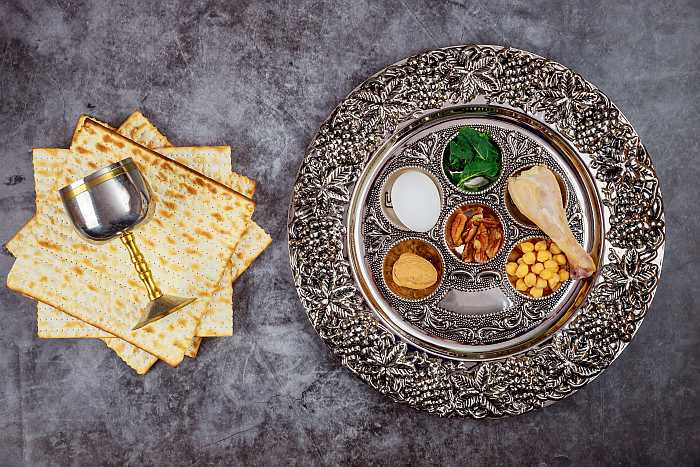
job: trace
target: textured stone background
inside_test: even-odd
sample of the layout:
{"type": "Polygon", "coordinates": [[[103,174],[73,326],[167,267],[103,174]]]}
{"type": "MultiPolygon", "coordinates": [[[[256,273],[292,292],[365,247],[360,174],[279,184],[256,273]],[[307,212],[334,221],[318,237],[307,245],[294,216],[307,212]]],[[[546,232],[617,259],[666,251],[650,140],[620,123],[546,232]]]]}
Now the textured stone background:
{"type": "MultiPolygon", "coordinates": [[[[700,461],[700,387],[698,293],[698,237],[700,92],[700,4],[696,1],[479,2],[363,1],[352,2],[294,1],[270,3],[185,1],[167,7],[148,2],[0,1],[0,240],[2,244],[34,214],[34,194],[30,147],[67,145],[76,118],[85,111],[115,124],[139,107],[178,144],[232,144],[235,168],[259,180],[257,220],[272,233],[276,242],[236,285],[235,337],[205,340],[197,360],[188,360],[175,370],[160,364],[145,377],[137,377],[99,341],[45,341],[35,337],[35,303],[0,287],[0,465],[192,464],[323,465],[341,464],[508,465],[697,465],[700,461]],[[310,325],[296,297],[288,268],[285,219],[292,181],[307,144],[323,119],[354,86],[384,66],[426,49],[471,42],[510,45],[551,57],[577,70],[610,95],[638,130],[656,163],[665,197],[669,239],[663,276],[652,311],[626,352],[598,379],[572,398],[526,416],[496,421],[443,420],[392,403],[357,380],[330,355],[310,325]]],[[[0,255],[0,277],[3,281],[14,260],[6,251],[0,255]]]]}

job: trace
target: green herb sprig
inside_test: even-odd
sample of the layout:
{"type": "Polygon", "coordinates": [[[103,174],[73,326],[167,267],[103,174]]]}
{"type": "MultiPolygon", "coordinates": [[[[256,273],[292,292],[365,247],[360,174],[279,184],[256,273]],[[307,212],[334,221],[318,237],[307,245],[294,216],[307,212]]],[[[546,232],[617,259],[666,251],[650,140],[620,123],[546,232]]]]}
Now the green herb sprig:
{"type": "Polygon", "coordinates": [[[446,172],[451,181],[458,187],[467,191],[476,191],[481,189],[496,180],[500,172],[502,163],[500,150],[488,133],[479,131],[468,127],[463,127],[451,141],[445,151],[444,163],[446,172]]]}

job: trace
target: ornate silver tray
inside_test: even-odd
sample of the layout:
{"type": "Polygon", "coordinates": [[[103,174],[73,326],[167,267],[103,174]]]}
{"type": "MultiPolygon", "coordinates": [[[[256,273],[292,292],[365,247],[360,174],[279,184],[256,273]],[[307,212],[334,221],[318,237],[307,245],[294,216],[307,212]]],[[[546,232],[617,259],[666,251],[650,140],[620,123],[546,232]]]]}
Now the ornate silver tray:
{"type": "Polygon", "coordinates": [[[651,302],[660,273],[665,235],[661,195],[652,163],[633,128],[607,97],[576,73],[559,64],[524,51],[494,46],[464,46],[425,52],[383,69],[354,90],[333,112],[310,145],[298,175],[289,212],[290,259],[296,287],[313,326],[342,362],[371,386],[395,400],[429,412],[447,416],[496,417],[523,413],[566,397],[600,374],[621,352],[634,335],[651,302]],[[577,239],[593,256],[599,268],[595,276],[583,281],[568,281],[544,299],[531,299],[515,291],[503,272],[508,252],[522,239],[543,236],[542,232],[514,212],[505,188],[508,175],[534,164],[544,164],[556,173],[563,189],[567,218],[577,239]],[[503,165],[497,181],[479,192],[465,192],[447,182],[440,157],[450,139],[464,125],[489,132],[502,153],[503,165]],[[419,239],[438,250],[443,266],[438,288],[428,296],[414,301],[395,295],[382,280],[382,262],[391,246],[405,239],[419,239]],[[443,236],[447,220],[456,207],[468,203],[489,206],[501,220],[505,240],[495,256],[484,264],[466,264],[452,254],[443,236]],[[393,174],[409,168],[429,174],[439,188],[441,211],[435,226],[427,232],[413,232],[395,222],[385,187],[393,174]],[[502,305],[486,312],[461,309],[489,293],[503,298],[502,305]]]}

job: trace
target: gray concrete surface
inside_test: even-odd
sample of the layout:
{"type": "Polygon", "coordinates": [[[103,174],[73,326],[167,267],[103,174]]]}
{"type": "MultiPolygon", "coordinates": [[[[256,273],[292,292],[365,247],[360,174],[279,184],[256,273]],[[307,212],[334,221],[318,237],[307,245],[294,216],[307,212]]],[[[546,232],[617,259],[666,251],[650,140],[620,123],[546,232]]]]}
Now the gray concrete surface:
{"type": "MultiPolygon", "coordinates": [[[[0,287],[0,465],[550,465],[698,465],[700,461],[699,335],[698,296],[700,172],[698,168],[700,5],[697,1],[475,2],[408,1],[146,2],[9,1],[0,2],[0,238],[2,244],[34,214],[34,192],[30,147],[67,145],[77,115],[86,111],[116,124],[134,109],[141,109],[178,144],[231,144],[234,148],[234,167],[259,180],[257,221],[273,234],[275,243],[236,285],[235,337],[205,340],[198,358],[173,369],[160,364],[145,377],[136,376],[100,342],[88,340],[47,341],[36,338],[35,303],[0,287]],[[390,402],[348,373],[320,342],[298,303],[288,268],[285,221],[292,180],[307,144],[323,119],[352,88],[381,67],[426,49],[472,42],[511,45],[554,58],[585,75],[613,98],[638,130],[655,161],[665,192],[668,243],[663,276],[653,308],[633,343],[604,375],[572,398],[526,416],[497,421],[443,420],[390,402]]],[[[0,255],[0,278],[3,282],[14,260],[6,251],[0,255]]]]}

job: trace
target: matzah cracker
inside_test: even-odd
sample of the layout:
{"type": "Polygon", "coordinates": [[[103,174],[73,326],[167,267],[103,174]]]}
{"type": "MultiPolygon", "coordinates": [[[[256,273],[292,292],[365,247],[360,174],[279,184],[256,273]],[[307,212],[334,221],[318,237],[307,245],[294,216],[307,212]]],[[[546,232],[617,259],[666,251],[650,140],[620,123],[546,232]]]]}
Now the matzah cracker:
{"type": "MultiPolygon", "coordinates": [[[[257,224],[251,224],[232,257],[233,258],[231,274],[225,274],[218,289],[209,300],[210,305],[205,312],[200,327],[205,334],[212,336],[224,336],[232,334],[232,281],[240,275],[264,249],[271,242],[269,236],[257,224]],[[255,236],[260,240],[256,245],[255,236]]],[[[46,338],[87,337],[100,337],[115,353],[138,373],[143,375],[157,361],[156,357],[112,335],[38,301],[38,336],[46,338]]],[[[230,167],[230,148],[215,147],[211,148],[196,147],[198,148],[173,148],[170,157],[214,178],[219,178],[223,172],[219,167],[230,167]],[[189,163],[193,159],[198,163],[189,163]]],[[[166,137],[139,112],[134,112],[118,129],[120,134],[130,137],[152,149],[156,149],[158,144],[167,145],[171,144],[166,137]]],[[[64,149],[40,149],[34,151],[34,160],[44,160],[46,166],[51,166],[51,171],[43,170],[39,167],[34,170],[38,204],[43,196],[39,193],[47,191],[47,181],[53,181],[49,174],[61,169],[64,149]]],[[[243,176],[233,173],[229,185],[246,196],[252,198],[256,182],[243,176]]],[[[202,338],[194,338],[186,353],[187,356],[195,358],[202,338]]],[[[12,252],[12,245],[8,245],[8,249],[12,252]]]]}
{"type": "Polygon", "coordinates": [[[117,338],[111,338],[107,339],[102,339],[104,343],[118,355],[125,363],[139,374],[143,375],[158,361],[157,357],[136,347],[121,339],[117,338]]]}
{"type": "MultiPolygon", "coordinates": [[[[203,337],[231,336],[233,329],[233,319],[231,311],[231,288],[226,291],[222,288],[212,296],[210,306],[206,313],[206,318],[201,321],[196,334],[203,337]]],[[[258,225],[253,223],[244,234],[231,260],[230,277],[230,283],[234,282],[252,263],[265,249],[271,242],[271,237],[258,225]]]]}
{"type": "MultiPolygon", "coordinates": [[[[220,337],[232,335],[233,325],[232,321],[231,302],[232,283],[243,273],[271,242],[270,236],[259,226],[253,223],[246,231],[240,242],[231,260],[231,267],[226,270],[221,282],[221,287],[214,292],[208,300],[209,306],[200,322],[196,335],[200,337],[220,337]]],[[[115,337],[110,334],[52,308],[44,303],[38,303],[38,336],[44,338],[106,338],[115,337]]]]}
{"type": "MultiPolygon", "coordinates": [[[[38,333],[41,338],[110,337],[110,334],[100,330],[58,311],[51,312],[51,306],[38,305],[38,333]]],[[[216,303],[216,310],[206,310],[201,325],[206,322],[204,336],[230,336],[232,331],[232,318],[224,319],[225,314],[231,315],[231,300],[232,288],[230,279],[231,275],[227,273],[227,277],[223,277],[216,291],[208,301],[216,303]]],[[[269,243],[269,237],[259,226],[251,223],[240,243],[244,248],[237,247],[232,257],[236,259],[236,277],[242,273],[264,249],[269,243]]],[[[229,161],[223,164],[230,168],[230,157],[221,158],[231,150],[221,151],[213,151],[214,148],[195,148],[177,148],[180,161],[197,170],[206,165],[216,168],[224,160],[229,161]],[[189,164],[188,155],[199,162],[189,164]],[[208,164],[201,163],[208,159],[208,164]]],[[[59,167],[67,150],[56,150],[38,149],[34,151],[36,164],[35,173],[46,173],[59,167]],[[47,170],[43,165],[49,160],[52,166],[47,170]]],[[[38,193],[46,188],[48,177],[38,177],[36,183],[38,193]]],[[[19,254],[12,239],[6,247],[14,254],[19,254]]],[[[238,179],[240,175],[228,173],[228,178],[232,181],[238,179]]],[[[252,192],[248,191],[244,194],[252,196],[252,192]]]]}
{"type": "Polygon", "coordinates": [[[135,111],[120,125],[118,132],[124,136],[148,148],[153,149],[173,146],[166,137],[139,111],[135,111]]]}
{"type": "Polygon", "coordinates": [[[255,181],[243,175],[233,172],[231,166],[231,150],[230,146],[199,146],[195,147],[166,147],[154,149],[159,153],[167,157],[190,167],[197,171],[202,173],[208,177],[225,184],[232,189],[245,196],[252,199],[256,187],[255,181]],[[224,163],[218,163],[220,158],[226,161],[224,163]]]}
{"type": "MultiPolygon", "coordinates": [[[[228,181],[227,185],[249,198],[253,197],[255,182],[247,177],[231,172],[230,147],[226,146],[216,147],[182,147],[156,148],[158,152],[186,165],[218,181],[228,181]]],[[[38,334],[44,338],[105,337],[110,337],[109,333],[104,332],[57,311],[51,312],[51,307],[39,305],[38,310],[38,334]]],[[[224,277],[210,300],[210,305],[201,320],[202,336],[232,336],[232,318],[231,305],[232,285],[228,277],[224,277]]],[[[271,239],[258,225],[248,227],[254,237],[248,236],[246,251],[237,248],[233,255],[236,259],[237,270],[234,276],[238,277],[270,243],[271,239]],[[256,245],[255,238],[260,240],[256,245]]],[[[147,145],[170,142],[139,112],[134,112],[118,129],[119,133],[126,136],[135,135],[160,135],[159,139],[147,145]]],[[[35,151],[35,159],[51,165],[50,170],[59,170],[62,164],[63,150],[42,149],[35,151]]],[[[45,178],[36,180],[36,187],[48,185],[45,178]]],[[[35,168],[35,173],[49,173],[40,166],[35,168]]],[[[201,335],[198,328],[197,336],[201,335]]]]}
{"type": "MultiPolygon", "coordinates": [[[[159,201],[159,194],[165,198],[179,194],[178,189],[192,188],[192,183],[186,183],[187,177],[192,177],[200,182],[203,187],[213,192],[218,192],[224,188],[219,185],[215,184],[209,180],[200,178],[196,178],[197,174],[187,171],[183,171],[180,166],[171,162],[160,158],[137,147],[130,147],[135,145],[87,119],[85,125],[87,129],[82,141],[79,141],[73,148],[76,152],[92,153],[89,160],[82,159],[86,163],[93,169],[119,159],[132,153],[144,172],[146,173],[146,177],[153,186],[154,182],[150,181],[158,176],[163,178],[162,182],[170,182],[170,188],[154,189],[154,195],[157,204],[159,201]],[[182,177],[179,181],[175,179],[168,180],[169,175],[179,171],[182,177]],[[95,160],[100,158],[108,160],[95,160]],[[121,151],[125,146],[127,149],[121,151]]],[[[145,338],[143,342],[140,341],[140,337],[138,333],[129,332],[124,317],[123,313],[121,317],[113,316],[114,323],[105,318],[105,313],[97,313],[93,310],[69,310],[85,320],[104,327],[122,334],[128,339],[135,341],[136,344],[143,344],[143,346],[161,353],[172,364],[179,360],[173,353],[174,350],[172,345],[167,349],[160,349],[161,346],[166,345],[157,340],[145,338]]],[[[12,274],[11,272],[8,282],[10,287],[19,291],[33,296],[37,295],[39,299],[51,303],[51,300],[56,300],[56,296],[49,294],[44,294],[46,300],[43,300],[41,290],[36,290],[32,288],[31,280],[18,273],[12,274]],[[20,283],[23,278],[26,283],[20,283]]],[[[246,225],[245,214],[252,212],[252,203],[247,204],[241,199],[232,196],[231,198],[235,201],[235,205],[229,208],[243,215],[238,215],[231,224],[231,228],[227,229],[229,235],[224,238],[223,242],[230,241],[230,233],[235,234],[236,230],[241,231],[246,225]]],[[[172,208],[174,213],[183,214],[178,221],[181,227],[186,226],[185,219],[189,223],[193,217],[194,213],[186,208],[183,210],[181,206],[171,202],[169,209],[161,209],[160,212],[165,218],[169,214],[174,214],[167,210],[172,208]]],[[[56,236],[54,231],[60,229],[67,221],[64,216],[57,216],[55,212],[52,213],[50,210],[53,203],[49,203],[45,206],[50,209],[46,212],[48,224],[53,221],[52,231],[52,235],[56,236]],[[54,214],[54,218],[51,218],[51,214],[54,214]]],[[[211,289],[216,279],[213,274],[200,274],[202,280],[186,284],[189,288],[197,288],[197,285],[211,289]]],[[[151,262],[153,269],[159,269],[159,263],[165,263],[161,269],[178,269],[168,264],[168,261],[161,257],[155,264],[152,260],[151,262]]],[[[164,244],[165,238],[160,238],[158,242],[149,239],[149,235],[145,235],[147,248],[156,247],[156,242],[159,246],[164,244]]],[[[196,193],[189,193],[188,197],[184,197],[180,194],[182,198],[195,198],[199,195],[205,194],[203,189],[199,192],[195,189],[192,190],[196,193]]],[[[76,157],[72,157],[72,164],[77,167],[81,166],[81,160],[76,157]]],[[[210,242],[202,242],[216,244],[217,240],[210,233],[207,238],[210,242]]],[[[44,246],[43,254],[51,254],[50,244],[44,246]]],[[[195,206],[203,206],[205,209],[209,207],[207,203],[203,203],[197,202],[192,204],[195,206]]],[[[210,254],[208,258],[208,263],[201,266],[211,268],[212,259],[210,254]]],[[[212,225],[212,230],[222,230],[220,223],[216,225],[212,225]]],[[[89,251],[92,257],[107,253],[89,251]]],[[[61,308],[70,308],[70,303],[61,303],[61,308]]],[[[50,260],[39,262],[44,265],[51,264],[50,260]]],[[[157,225],[156,219],[145,226],[150,227],[152,223],[157,225]]],[[[179,272],[186,270],[192,270],[188,268],[181,267],[179,272]]],[[[216,212],[222,212],[221,206],[219,206],[216,212]]],[[[80,140],[82,133],[78,133],[77,138],[80,140]]],[[[68,236],[76,234],[71,230],[68,236]]],[[[193,203],[196,199],[187,199],[193,203]]],[[[67,183],[72,180],[69,179],[64,181],[67,183]]],[[[54,209],[59,209],[59,206],[54,206],[54,209]]],[[[215,259],[221,260],[221,255],[215,259]]],[[[176,239],[171,238],[170,241],[176,241],[176,239]]],[[[148,255],[148,248],[144,253],[148,255]]],[[[82,245],[88,245],[84,241],[82,245]]],[[[89,250],[91,245],[85,248],[89,250]]],[[[159,277],[158,271],[155,276],[159,277]]],[[[210,273],[211,269],[205,272],[210,273]]],[[[178,200],[184,203],[186,201],[178,200]]],[[[47,195],[51,196],[52,192],[47,195]]],[[[143,293],[140,289],[139,292],[143,293]]]]}

